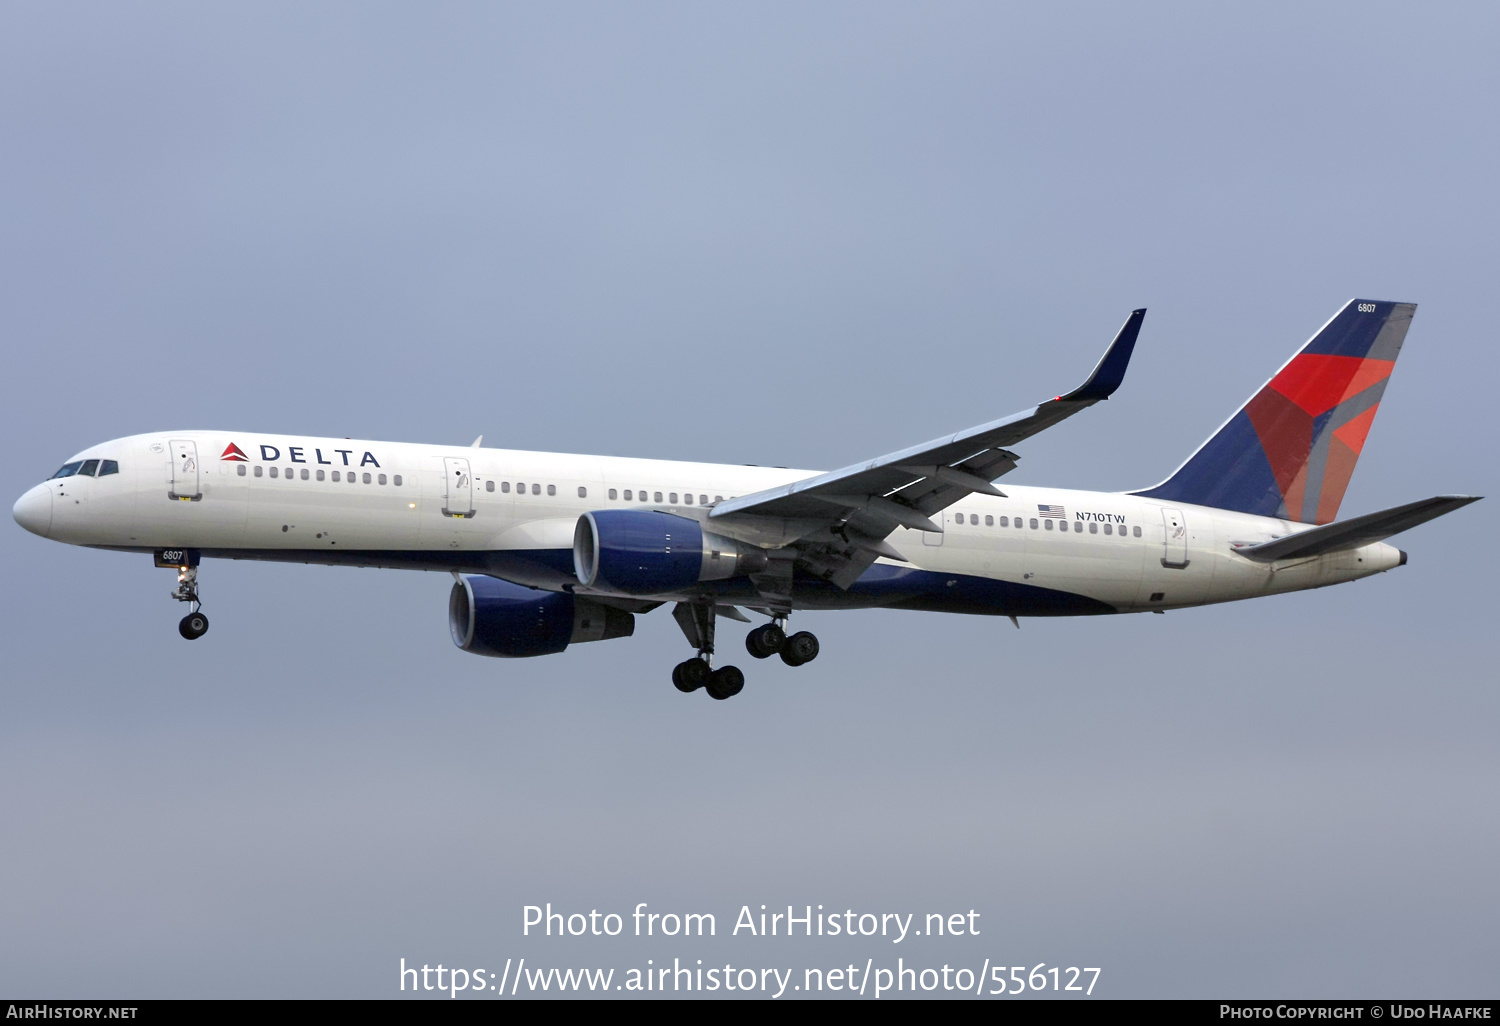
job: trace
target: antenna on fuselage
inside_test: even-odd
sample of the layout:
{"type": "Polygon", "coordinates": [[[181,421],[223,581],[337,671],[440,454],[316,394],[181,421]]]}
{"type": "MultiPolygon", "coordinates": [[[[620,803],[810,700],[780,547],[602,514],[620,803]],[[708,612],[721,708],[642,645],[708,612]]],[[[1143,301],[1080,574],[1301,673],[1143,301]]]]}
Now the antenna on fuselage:
{"type": "Polygon", "coordinates": [[[470,447],[475,448],[479,448],[481,445],[483,439],[483,435],[481,434],[472,442],[470,447]]]}

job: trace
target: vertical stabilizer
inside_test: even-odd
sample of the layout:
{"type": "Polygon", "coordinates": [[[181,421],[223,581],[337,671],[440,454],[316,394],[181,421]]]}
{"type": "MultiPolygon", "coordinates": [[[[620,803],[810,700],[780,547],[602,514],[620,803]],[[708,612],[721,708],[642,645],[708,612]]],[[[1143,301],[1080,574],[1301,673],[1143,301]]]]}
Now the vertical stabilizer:
{"type": "Polygon", "coordinates": [[[1162,485],[1134,494],[1170,501],[1189,503],[1322,525],[1334,521],[1412,318],[1416,304],[1352,299],[1162,485]]]}

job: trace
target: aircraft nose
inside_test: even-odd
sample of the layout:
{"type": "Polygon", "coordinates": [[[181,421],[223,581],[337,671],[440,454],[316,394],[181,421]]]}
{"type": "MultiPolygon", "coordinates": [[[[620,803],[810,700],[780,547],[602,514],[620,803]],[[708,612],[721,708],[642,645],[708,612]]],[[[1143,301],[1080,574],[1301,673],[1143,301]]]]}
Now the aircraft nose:
{"type": "Polygon", "coordinates": [[[13,517],[18,524],[30,532],[45,537],[50,530],[52,515],[52,498],[51,489],[44,483],[29,489],[13,506],[13,517]]]}

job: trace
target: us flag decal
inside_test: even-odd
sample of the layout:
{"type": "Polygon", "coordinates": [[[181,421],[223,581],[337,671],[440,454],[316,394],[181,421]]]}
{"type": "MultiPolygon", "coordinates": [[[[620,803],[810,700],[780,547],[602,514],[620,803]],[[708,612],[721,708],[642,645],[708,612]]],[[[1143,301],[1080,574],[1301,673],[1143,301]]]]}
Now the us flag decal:
{"type": "Polygon", "coordinates": [[[1065,508],[1060,505],[1052,505],[1038,504],[1039,516],[1046,518],[1066,519],[1066,515],[1065,508]]]}

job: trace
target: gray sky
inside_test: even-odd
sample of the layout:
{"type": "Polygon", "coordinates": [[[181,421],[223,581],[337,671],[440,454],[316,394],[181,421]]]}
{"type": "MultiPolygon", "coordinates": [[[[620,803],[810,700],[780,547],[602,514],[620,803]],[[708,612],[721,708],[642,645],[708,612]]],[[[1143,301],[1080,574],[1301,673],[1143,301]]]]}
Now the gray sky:
{"type": "MultiPolygon", "coordinates": [[[[0,426],[0,475],[12,500],[82,446],[134,432],[206,427],[555,450],[825,468],[1012,412],[1080,381],[1132,307],[1150,308],[1130,376],[1114,400],[1025,443],[1012,481],[1122,490],[1158,482],[1350,296],[1421,304],[1343,511],[1349,516],[1446,491],[1493,495],[1499,13],[1487,5],[465,5],[17,5],[0,8],[0,426]]],[[[1494,996],[1500,853],[1494,498],[1404,536],[1409,567],[1336,589],[1158,616],[1024,622],[889,612],[798,615],[824,646],[813,667],[750,664],[746,692],[725,705],[674,692],[667,673],[689,651],[665,610],[640,620],[636,637],[524,662],[475,659],[447,640],[444,575],[209,562],[202,580],[213,631],[191,646],[178,638],[170,575],[143,557],[66,548],[5,527],[0,751],[0,992],[12,996],[393,996],[397,963],[641,966],[646,959],[812,967],[861,962],[1102,966],[1101,996],[1494,996]],[[877,912],[981,911],[982,937],[919,942],[523,940],[520,907],[548,901],[570,910],[714,912],[723,935],[743,903],[877,912]]]]}

